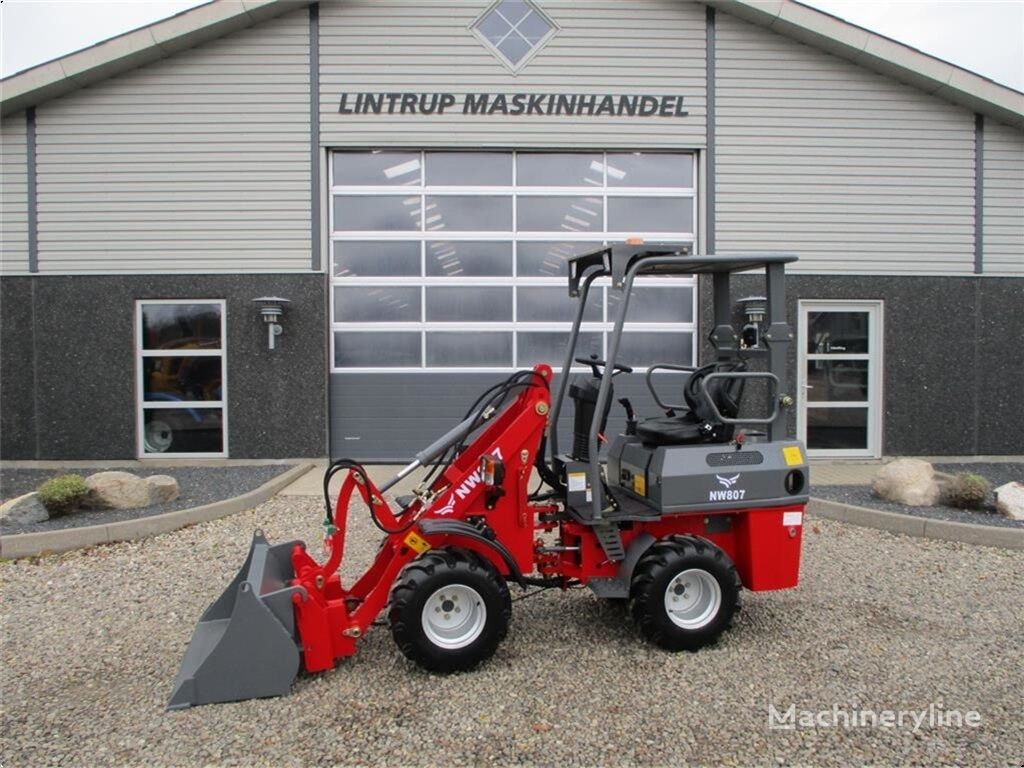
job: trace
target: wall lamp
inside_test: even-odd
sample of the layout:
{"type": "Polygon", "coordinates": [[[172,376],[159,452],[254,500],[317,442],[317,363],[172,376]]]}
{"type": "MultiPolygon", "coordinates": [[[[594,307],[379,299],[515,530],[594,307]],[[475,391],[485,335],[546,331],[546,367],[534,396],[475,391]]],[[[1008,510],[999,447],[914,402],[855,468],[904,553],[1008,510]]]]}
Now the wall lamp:
{"type": "Polygon", "coordinates": [[[285,306],[291,302],[287,299],[273,296],[253,298],[253,302],[259,306],[260,314],[268,329],[268,349],[275,350],[275,337],[281,335],[283,328],[281,324],[285,306]]]}
{"type": "Polygon", "coordinates": [[[742,328],[741,339],[741,348],[756,348],[760,346],[762,327],[765,319],[767,298],[763,296],[749,296],[741,299],[737,302],[746,317],[746,322],[742,328]]]}

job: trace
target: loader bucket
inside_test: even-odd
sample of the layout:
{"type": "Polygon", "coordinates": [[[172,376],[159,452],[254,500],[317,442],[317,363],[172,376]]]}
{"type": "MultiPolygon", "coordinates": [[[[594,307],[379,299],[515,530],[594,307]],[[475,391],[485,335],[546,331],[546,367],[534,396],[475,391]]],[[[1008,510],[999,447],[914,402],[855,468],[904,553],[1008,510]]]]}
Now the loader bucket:
{"type": "Polygon", "coordinates": [[[168,704],[168,711],[197,705],[287,694],[300,666],[300,647],[295,628],[292,594],[303,593],[302,587],[290,587],[294,575],[291,560],[292,542],[271,546],[257,529],[244,564],[223,594],[203,613],[189,643],[168,704]]]}

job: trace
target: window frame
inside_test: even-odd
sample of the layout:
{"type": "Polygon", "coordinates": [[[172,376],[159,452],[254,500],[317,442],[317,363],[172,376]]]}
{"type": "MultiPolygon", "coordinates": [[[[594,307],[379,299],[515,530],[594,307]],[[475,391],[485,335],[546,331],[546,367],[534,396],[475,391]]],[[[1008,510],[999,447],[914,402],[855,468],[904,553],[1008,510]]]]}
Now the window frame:
{"type": "Polygon", "coordinates": [[[196,298],[174,299],[135,299],[135,312],[136,406],[136,455],[140,460],[157,459],[184,459],[225,458],[229,457],[228,376],[226,299],[196,298]],[[220,349],[144,349],[143,310],[144,305],[217,305],[220,310],[220,349]],[[145,401],[145,358],[166,358],[167,357],[221,357],[221,399],[214,401],[181,401],[177,402],[145,401]],[[149,453],[144,450],[145,411],[152,410],[190,409],[217,408],[221,410],[222,448],[221,452],[163,452],[149,453]]]}
{"type": "MultiPolygon", "coordinates": [[[[566,277],[519,276],[518,243],[528,242],[592,243],[595,248],[609,242],[623,242],[637,232],[605,232],[608,218],[608,198],[686,198],[690,199],[692,232],[644,232],[648,241],[677,243],[695,249],[699,233],[698,180],[699,158],[696,150],[641,150],[635,149],[579,150],[579,154],[600,154],[604,163],[602,186],[518,186],[518,155],[523,154],[574,154],[564,150],[466,150],[487,153],[506,152],[512,156],[512,184],[455,186],[426,184],[426,155],[436,150],[389,147],[380,151],[419,154],[420,170],[418,183],[405,185],[343,185],[334,183],[334,155],[373,151],[365,148],[332,149],[328,158],[328,211],[330,314],[329,362],[331,374],[426,372],[449,373],[497,373],[514,371],[525,366],[518,360],[518,332],[555,332],[567,334],[572,322],[560,321],[531,322],[518,320],[518,288],[523,287],[567,287],[566,277]],[[420,287],[420,320],[402,322],[338,322],[335,318],[334,288],[340,286],[383,286],[420,287]],[[431,331],[501,331],[513,333],[511,366],[433,367],[427,365],[427,333],[431,331]],[[486,323],[426,321],[427,289],[433,286],[464,287],[508,287],[512,292],[512,319],[486,323]],[[383,241],[420,242],[420,276],[335,276],[334,244],[349,241],[383,241]],[[428,230],[425,203],[429,196],[510,196],[513,222],[509,231],[462,231],[428,230]],[[462,242],[467,241],[510,242],[512,246],[512,273],[505,276],[477,277],[426,276],[428,242],[462,242]],[[334,198],[341,195],[420,197],[419,229],[386,231],[370,230],[335,231],[334,198]],[[366,366],[339,367],[336,362],[335,334],[343,332],[420,332],[420,365],[398,367],[366,366]],[[518,198],[531,197],[583,196],[601,198],[601,232],[540,231],[518,232],[518,198]],[[688,155],[691,163],[691,187],[625,187],[608,184],[608,155],[628,153],[688,155]]],[[[636,286],[686,286],[691,288],[691,323],[626,321],[628,332],[667,332],[690,333],[693,337],[691,366],[697,357],[698,287],[696,277],[649,277],[636,280],[636,286]]],[[[580,331],[602,333],[602,354],[607,354],[607,339],[616,319],[608,310],[609,280],[598,280],[592,290],[602,291],[603,318],[600,322],[583,322],[580,331]]],[[[557,372],[561,370],[556,361],[550,361],[557,372]]]]}

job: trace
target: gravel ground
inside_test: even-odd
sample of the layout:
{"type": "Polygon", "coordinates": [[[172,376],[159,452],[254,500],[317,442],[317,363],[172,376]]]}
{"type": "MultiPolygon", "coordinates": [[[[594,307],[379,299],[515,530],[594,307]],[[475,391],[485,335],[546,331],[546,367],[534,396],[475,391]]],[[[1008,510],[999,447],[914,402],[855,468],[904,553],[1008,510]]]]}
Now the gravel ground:
{"type": "MultiPolygon", "coordinates": [[[[780,593],[744,594],[744,609],[718,646],[695,654],[670,655],[641,642],[618,606],[602,603],[587,591],[545,592],[515,604],[511,632],[493,660],[474,673],[441,678],[420,672],[401,656],[384,627],[373,628],[356,656],[329,673],[299,678],[290,697],[208,706],[168,714],[163,709],[194,623],[242,564],[253,528],[262,527],[271,541],[320,538],[320,503],[312,497],[277,497],[254,510],[150,539],[38,559],[2,563],[0,761],[3,766],[396,765],[805,765],[1019,765],[1024,749],[1019,635],[1024,618],[1024,553],[891,535],[829,521],[808,521],[801,588],[780,593]],[[932,704],[981,714],[980,728],[800,728],[790,731],[767,729],[768,703],[781,710],[923,709],[932,704]]],[[[354,517],[345,572],[349,578],[369,562],[380,535],[360,513],[354,517]]]]}
{"type": "Polygon", "coordinates": [[[30,525],[19,525],[0,521],[0,534],[14,534],[95,525],[137,518],[205,505],[217,501],[234,497],[255,489],[288,469],[291,465],[268,465],[218,467],[146,468],[131,467],[75,468],[69,470],[9,469],[0,470],[0,498],[5,500],[35,490],[46,480],[59,475],[71,473],[87,476],[97,471],[124,470],[144,477],[157,474],[171,475],[178,480],[182,494],[172,502],[135,509],[82,511],[30,525]]]}
{"type": "MultiPolygon", "coordinates": [[[[996,512],[994,494],[990,494],[985,511],[974,512],[941,505],[930,507],[914,507],[886,501],[875,496],[869,486],[824,486],[814,485],[811,492],[814,497],[863,507],[936,519],[997,526],[1024,528],[1024,521],[1009,519],[996,512]]],[[[994,488],[1014,480],[1024,480],[1024,463],[998,463],[934,464],[936,471],[954,475],[963,472],[978,473],[989,480],[994,488]]]]}

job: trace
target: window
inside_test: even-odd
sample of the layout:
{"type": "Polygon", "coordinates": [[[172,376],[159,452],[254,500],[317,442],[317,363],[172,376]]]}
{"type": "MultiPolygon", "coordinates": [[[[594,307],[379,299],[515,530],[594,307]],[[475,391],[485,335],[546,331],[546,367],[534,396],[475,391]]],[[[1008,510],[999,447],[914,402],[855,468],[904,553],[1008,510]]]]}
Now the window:
{"type": "Polygon", "coordinates": [[[145,300],[136,303],[137,338],[138,448],[139,456],[226,456],[225,335],[225,305],[223,301],[196,300],[145,300]]]}
{"type": "MultiPolygon", "coordinates": [[[[567,294],[567,260],[574,255],[636,235],[652,241],[692,245],[695,239],[695,157],[692,153],[590,152],[568,153],[518,152],[338,151],[331,157],[332,321],[332,370],[338,372],[407,369],[497,371],[528,367],[540,361],[559,365],[576,304],[567,294]]],[[[654,362],[693,363],[696,295],[694,278],[649,278],[638,281],[624,337],[623,362],[642,368],[654,362]]],[[[580,353],[604,356],[620,295],[599,283],[592,290],[581,333],[580,353]]]]}
{"type": "Polygon", "coordinates": [[[498,0],[485,11],[473,24],[471,29],[480,41],[504,64],[515,73],[557,32],[557,26],[533,3],[528,0],[498,0]]]}

